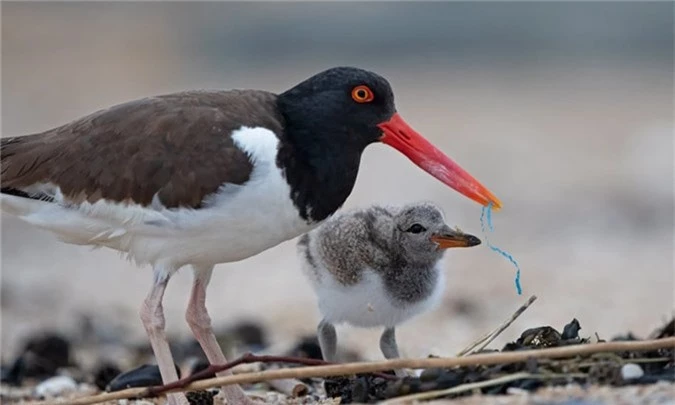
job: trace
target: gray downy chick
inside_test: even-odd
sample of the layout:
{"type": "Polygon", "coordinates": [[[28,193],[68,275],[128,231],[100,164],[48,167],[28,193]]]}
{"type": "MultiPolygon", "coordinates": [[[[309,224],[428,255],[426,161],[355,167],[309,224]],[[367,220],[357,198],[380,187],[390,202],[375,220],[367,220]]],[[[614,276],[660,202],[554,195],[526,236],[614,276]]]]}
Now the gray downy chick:
{"type": "Polygon", "coordinates": [[[332,362],[336,361],[337,339],[334,324],[346,323],[358,327],[385,327],[380,342],[381,351],[387,359],[399,357],[395,336],[395,326],[434,307],[440,301],[445,285],[442,261],[446,248],[475,246],[481,243],[478,238],[449,227],[445,222],[442,211],[431,203],[416,203],[398,207],[373,206],[339,213],[299,239],[297,247],[303,270],[317,296],[322,319],[318,327],[318,336],[324,359],[332,362]]]}

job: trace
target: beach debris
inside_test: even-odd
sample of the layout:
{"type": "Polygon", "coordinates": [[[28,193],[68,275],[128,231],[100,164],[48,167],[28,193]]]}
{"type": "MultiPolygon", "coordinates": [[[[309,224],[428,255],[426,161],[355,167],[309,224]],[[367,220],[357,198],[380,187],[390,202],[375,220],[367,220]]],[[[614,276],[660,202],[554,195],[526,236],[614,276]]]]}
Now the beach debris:
{"type": "MultiPolygon", "coordinates": [[[[454,398],[479,392],[485,395],[495,395],[513,392],[531,391],[550,386],[564,386],[571,383],[619,386],[629,384],[648,384],[663,381],[675,382],[675,354],[671,348],[643,352],[598,353],[593,355],[556,359],[531,359],[521,362],[488,366],[465,366],[446,369],[432,368],[424,370],[419,377],[407,377],[394,381],[375,379],[370,373],[349,377],[330,377],[325,379],[326,395],[341,397],[341,404],[358,403],[374,403],[412,394],[455,389],[456,392],[438,396],[438,398],[454,398]],[[470,388],[484,382],[484,387],[470,388]]],[[[562,333],[550,325],[526,329],[515,341],[503,345],[502,352],[540,349],[592,343],[590,338],[580,336],[581,324],[576,318],[562,328],[562,333]]],[[[485,349],[468,355],[497,351],[485,349]]],[[[651,336],[669,337],[668,332],[651,336]]],[[[658,330],[671,331],[667,326],[658,330]]]]}
{"type": "Polygon", "coordinates": [[[2,375],[2,383],[13,385],[20,385],[25,378],[41,380],[54,376],[59,369],[67,367],[71,365],[70,357],[71,347],[70,343],[66,338],[59,334],[48,332],[42,332],[28,337],[23,349],[12,364],[12,365],[4,369],[2,375]]]}
{"type": "MultiPolygon", "coordinates": [[[[420,369],[419,376],[396,377],[393,372],[364,373],[354,370],[355,374],[327,377],[310,376],[292,372],[295,367],[308,368],[324,363],[312,356],[320,356],[316,339],[310,336],[301,340],[287,351],[304,358],[296,358],[250,354],[242,357],[245,361],[234,362],[241,366],[248,363],[256,364],[256,370],[266,372],[288,368],[282,377],[303,388],[302,395],[285,393],[270,381],[251,381],[247,388],[270,395],[275,392],[282,397],[308,403],[319,399],[323,401],[338,400],[341,404],[360,403],[403,403],[407,401],[440,398],[450,399],[464,396],[518,394],[556,387],[583,386],[591,385],[615,387],[664,383],[675,383],[675,345],[651,345],[654,349],[624,345],[620,348],[600,351],[569,350],[569,355],[536,358],[527,356],[528,351],[565,349],[568,345],[583,346],[603,340],[593,330],[581,336],[582,324],[575,318],[559,329],[546,325],[526,329],[513,341],[504,345],[501,349],[480,348],[456,359],[471,358],[475,355],[497,353],[510,356],[517,355],[518,360],[496,363],[473,362],[469,365],[420,369]]],[[[156,387],[150,390],[144,387],[161,385],[161,377],[157,367],[146,364],[115,377],[107,386],[108,391],[117,391],[129,387],[138,387],[136,394],[116,392],[104,395],[121,395],[115,398],[157,397],[162,391],[156,387]]],[[[200,391],[187,387],[189,402],[196,405],[218,403],[213,397],[218,390],[200,391]]],[[[103,381],[114,374],[113,366],[101,363],[101,367],[82,370],[82,381],[93,382],[97,374],[103,381]]],[[[3,391],[3,401],[9,401],[10,395],[17,400],[36,399],[37,389],[33,388],[26,394],[13,387],[13,391],[3,391]]],[[[672,320],[649,335],[653,338],[672,340],[672,320]]],[[[642,341],[634,333],[607,339],[607,346],[613,341],[629,340],[642,341]]],[[[69,372],[69,368],[61,368],[60,373],[69,372]]],[[[69,384],[64,390],[73,389],[73,384],[69,384]]],[[[199,389],[207,389],[208,385],[202,384],[199,389]]],[[[80,377],[76,377],[73,381],[80,381],[80,377]]]]}
{"type": "Polygon", "coordinates": [[[621,376],[624,381],[633,380],[641,378],[644,374],[643,370],[638,364],[632,363],[626,363],[621,368],[621,376]]]}
{"type": "MultiPolygon", "coordinates": [[[[123,373],[114,378],[108,385],[106,389],[107,391],[111,392],[134,387],[145,387],[158,385],[162,385],[162,379],[158,365],[153,365],[145,364],[129,371],[123,373]]],[[[176,367],[177,373],[179,372],[178,367],[176,367]]]]}
{"type": "Polygon", "coordinates": [[[93,383],[101,390],[105,390],[108,385],[116,377],[122,373],[120,369],[115,365],[111,363],[105,362],[96,367],[93,373],[93,383]]]}
{"type": "Polygon", "coordinates": [[[214,401],[214,397],[219,392],[216,390],[205,390],[201,391],[190,391],[186,392],[186,396],[190,405],[213,405],[214,401]]]}
{"type": "Polygon", "coordinates": [[[35,391],[36,396],[41,397],[53,397],[65,394],[71,392],[77,391],[78,385],[74,379],[68,376],[56,376],[47,379],[36,386],[35,391]]]}

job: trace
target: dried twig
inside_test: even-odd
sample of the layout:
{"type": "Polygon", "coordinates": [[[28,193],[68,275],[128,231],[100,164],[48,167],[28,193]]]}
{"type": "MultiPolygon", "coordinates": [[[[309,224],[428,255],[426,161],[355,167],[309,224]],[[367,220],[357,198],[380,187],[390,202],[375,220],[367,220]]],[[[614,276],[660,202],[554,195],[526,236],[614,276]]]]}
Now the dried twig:
{"type": "MultiPolygon", "coordinates": [[[[211,374],[229,370],[241,364],[264,362],[268,363],[273,362],[300,364],[309,366],[328,365],[336,364],[322,360],[299,357],[264,355],[255,355],[251,353],[243,354],[240,358],[223,365],[211,365],[199,372],[192,375],[168,384],[147,388],[149,393],[145,396],[155,396],[167,391],[185,387],[195,381],[202,379],[211,374]]],[[[395,376],[388,374],[380,374],[381,377],[388,379],[396,379],[395,376]]]]}
{"type": "Polygon", "coordinates": [[[461,351],[456,355],[459,357],[466,355],[478,346],[482,346],[475,351],[481,351],[507,328],[538,298],[533,294],[524,305],[519,308],[505,321],[496,329],[484,335],[461,351]]]}
{"type": "Polygon", "coordinates": [[[481,351],[514,322],[537,298],[535,295],[532,295],[525,304],[520,307],[516,312],[498,328],[496,330],[486,342],[481,345],[474,351],[481,351]]]}
{"type": "Polygon", "coordinates": [[[430,391],[407,395],[388,400],[380,403],[388,405],[408,403],[414,401],[431,399],[447,395],[457,394],[473,390],[502,384],[523,379],[551,379],[574,378],[583,378],[587,374],[580,373],[558,374],[534,374],[522,372],[492,379],[473,383],[469,383],[446,389],[440,390],[430,391]]]}
{"type": "Polygon", "coordinates": [[[483,335],[479,338],[474,341],[469,345],[459,352],[457,353],[457,357],[461,357],[467,354],[476,347],[483,342],[489,338],[495,331],[495,330],[488,332],[483,335]]]}
{"type": "Polygon", "coordinates": [[[169,389],[183,387],[194,381],[202,379],[209,375],[229,370],[239,365],[260,362],[280,362],[297,364],[301,364],[309,366],[331,364],[324,361],[315,359],[296,357],[261,355],[255,355],[251,353],[246,353],[237,359],[222,365],[210,365],[206,368],[194,374],[169,384],[164,385],[150,393],[158,394],[169,389]]]}
{"type": "MultiPolygon", "coordinates": [[[[675,337],[661,339],[641,341],[623,341],[575,345],[553,348],[507,352],[486,353],[463,357],[442,358],[400,359],[372,362],[352,363],[262,371],[208,379],[193,382],[185,387],[175,388],[166,392],[172,392],[192,390],[201,390],[233,384],[255,383],[277,379],[326,377],[348,375],[403,368],[421,369],[432,368],[445,368],[458,366],[479,365],[491,365],[523,362],[530,358],[560,358],[577,356],[603,352],[632,351],[648,351],[667,348],[675,348],[675,337]]],[[[152,390],[147,388],[134,388],[115,392],[102,394],[66,401],[60,400],[56,402],[39,402],[38,405],[89,405],[111,400],[146,397],[151,395],[152,390]]],[[[158,387],[151,387],[156,391],[158,387]]]]}

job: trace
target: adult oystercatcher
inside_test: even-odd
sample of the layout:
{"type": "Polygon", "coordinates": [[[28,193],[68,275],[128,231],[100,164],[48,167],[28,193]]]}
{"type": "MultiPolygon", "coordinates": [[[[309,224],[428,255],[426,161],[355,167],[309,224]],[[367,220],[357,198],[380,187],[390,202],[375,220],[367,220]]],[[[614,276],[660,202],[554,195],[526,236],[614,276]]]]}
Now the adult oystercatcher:
{"type": "MultiPolygon", "coordinates": [[[[165,335],[162,298],[169,279],[181,266],[191,265],[194,271],[194,282],[185,317],[211,364],[227,362],[214,337],[205,304],[205,292],[215,264],[243,260],[312,229],[339,209],[353,189],[362,152],[370,143],[381,142],[390,145],[440,181],[481,204],[502,205],[493,194],[410,127],[395,110],[393,92],[387,80],[373,72],[351,67],[338,67],[322,72],[279,94],[256,90],[190,91],[141,99],[114,106],[42,133],[2,139],[0,146],[2,209],[39,228],[54,232],[62,241],[73,244],[103,246],[124,252],[139,265],[151,264],[155,281],[139,312],[165,383],[178,379],[165,335]]],[[[239,386],[227,386],[223,390],[230,403],[250,402],[239,386]]],[[[187,403],[182,393],[169,396],[171,403],[187,403]]]]}

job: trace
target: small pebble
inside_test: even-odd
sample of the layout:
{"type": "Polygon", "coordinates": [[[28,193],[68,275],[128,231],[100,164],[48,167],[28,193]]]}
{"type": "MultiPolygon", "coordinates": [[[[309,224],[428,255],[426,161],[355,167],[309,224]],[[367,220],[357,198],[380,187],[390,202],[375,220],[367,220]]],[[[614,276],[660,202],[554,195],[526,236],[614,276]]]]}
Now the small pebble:
{"type": "Polygon", "coordinates": [[[530,392],[526,390],[521,388],[515,387],[508,387],[506,391],[507,394],[512,395],[528,395],[529,393],[530,392]]]}
{"type": "Polygon", "coordinates": [[[626,381],[640,378],[644,375],[644,371],[638,364],[632,363],[628,363],[623,365],[621,369],[621,374],[622,378],[626,381]]]}
{"type": "Polygon", "coordinates": [[[51,397],[60,395],[77,390],[77,383],[71,377],[63,376],[57,376],[48,379],[37,385],[35,392],[38,397],[51,397]]]}

